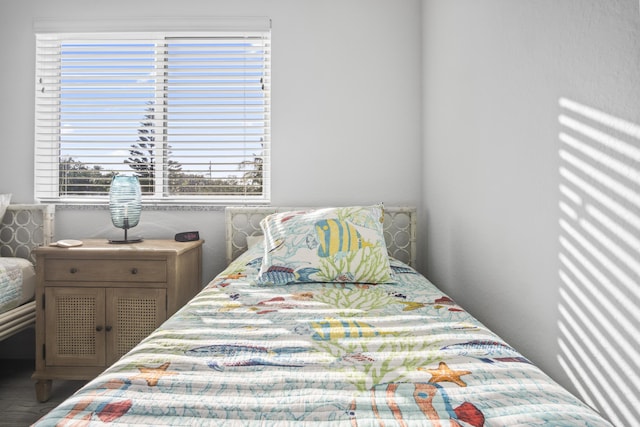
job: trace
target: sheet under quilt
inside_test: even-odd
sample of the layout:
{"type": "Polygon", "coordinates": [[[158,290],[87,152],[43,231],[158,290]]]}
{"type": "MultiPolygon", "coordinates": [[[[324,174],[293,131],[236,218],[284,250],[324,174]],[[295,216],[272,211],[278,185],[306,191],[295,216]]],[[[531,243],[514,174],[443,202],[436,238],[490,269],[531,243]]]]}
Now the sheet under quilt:
{"type": "Polygon", "coordinates": [[[31,262],[25,259],[20,258],[0,257],[0,314],[12,309],[34,298],[35,284],[35,270],[31,262]]]}
{"type": "Polygon", "coordinates": [[[396,283],[383,285],[315,284],[260,287],[253,282],[258,270],[261,252],[253,248],[235,261],[186,306],[118,362],[38,422],[38,426],[69,425],[329,425],[362,426],[376,425],[463,426],[503,425],[602,426],[611,425],[553,381],[414,270],[392,259],[396,283]]]}

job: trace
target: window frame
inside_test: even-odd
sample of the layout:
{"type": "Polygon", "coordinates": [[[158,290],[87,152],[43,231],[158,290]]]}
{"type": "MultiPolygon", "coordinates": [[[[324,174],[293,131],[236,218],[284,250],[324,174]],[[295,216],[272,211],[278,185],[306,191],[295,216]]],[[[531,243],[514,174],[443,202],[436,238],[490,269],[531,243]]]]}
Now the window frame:
{"type": "MultiPolygon", "coordinates": [[[[140,28],[139,22],[114,21],[110,24],[100,23],[91,27],[101,31],[85,31],[77,25],[58,21],[43,21],[35,24],[36,38],[60,37],[65,38],[90,35],[105,39],[134,37],[142,33],[154,33],[166,39],[177,36],[195,37],[217,35],[237,35],[249,33],[260,33],[266,38],[267,62],[265,68],[265,98],[264,119],[265,137],[262,144],[261,152],[262,192],[258,195],[249,194],[229,195],[180,195],[158,194],[162,189],[162,184],[156,184],[154,195],[143,195],[143,205],[213,205],[252,204],[266,204],[270,203],[271,183],[271,167],[270,154],[271,148],[270,95],[270,39],[271,21],[267,18],[237,18],[233,19],[223,18],[199,18],[180,20],[149,20],[140,28]],[[131,24],[137,31],[127,31],[131,24]],[[68,27],[71,31],[60,31],[68,27]],[[168,31],[160,31],[161,26],[168,31]],[[208,30],[212,27],[219,27],[214,30],[208,30]]],[[[39,115],[43,114],[38,108],[39,96],[42,92],[41,73],[36,69],[36,113],[34,171],[34,191],[36,200],[47,203],[70,204],[102,204],[108,200],[108,195],[94,195],[76,196],[59,194],[59,168],[53,172],[49,171],[48,185],[56,191],[43,191],[42,178],[38,176],[43,167],[38,164],[38,155],[44,155],[58,158],[50,164],[60,166],[59,158],[60,137],[54,135],[48,140],[41,137],[40,127],[43,123],[39,115]]],[[[57,120],[59,134],[61,120],[57,120]]],[[[36,48],[36,56],[41,53],[36,48]]]]}

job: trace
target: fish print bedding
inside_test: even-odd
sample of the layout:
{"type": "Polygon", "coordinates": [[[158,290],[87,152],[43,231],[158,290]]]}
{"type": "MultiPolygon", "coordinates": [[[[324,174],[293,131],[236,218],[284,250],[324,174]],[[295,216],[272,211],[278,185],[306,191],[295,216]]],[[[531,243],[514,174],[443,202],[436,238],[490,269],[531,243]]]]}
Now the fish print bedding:
{"type": "Polygon", "coordinates": [[[188,304],[120,360],[39,421],[36,426],[95,425],[173,425],[383,426],[400,425],[477,427],[502,425],[609,426],[598,414],[569,393],[413,269],[391,258],[393,280],[385,284],[327,283],[291,283],[284,285],[260,285],[257,281],[264,250],[256,246],[239,257],[188,304]]]}

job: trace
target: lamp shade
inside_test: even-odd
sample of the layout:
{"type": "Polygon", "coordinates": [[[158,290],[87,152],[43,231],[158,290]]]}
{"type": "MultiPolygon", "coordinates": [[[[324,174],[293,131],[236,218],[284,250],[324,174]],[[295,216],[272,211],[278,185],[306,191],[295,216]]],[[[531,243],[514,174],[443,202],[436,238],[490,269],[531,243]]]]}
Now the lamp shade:
{"type": "Polygon", "coordinates": [[[139,222],[142,208],[140,183],[136,176],[116,175],[112,180],[109,195],[109,207],[113,225],[118,228],[128,229],[137,226],[139,222]]]}

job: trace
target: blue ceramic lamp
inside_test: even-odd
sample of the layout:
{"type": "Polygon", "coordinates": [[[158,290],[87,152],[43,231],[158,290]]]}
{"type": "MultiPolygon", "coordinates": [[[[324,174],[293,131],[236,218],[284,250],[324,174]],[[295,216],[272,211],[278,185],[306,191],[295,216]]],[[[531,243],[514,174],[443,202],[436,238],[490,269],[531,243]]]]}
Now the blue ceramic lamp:
{"type": "Polygon", "coordinates": [[[128,230],[138,225],[141,213],[142,206],[141,201],[141,188],[137,176],[116,175],[112,179],[109,195],[109,206],[112,222],[115,227],[124,229],[124,239],[120,240],[110,239],[109,243],[133,243],[142,241],[142,238],[128,239],[128,230]]]}

